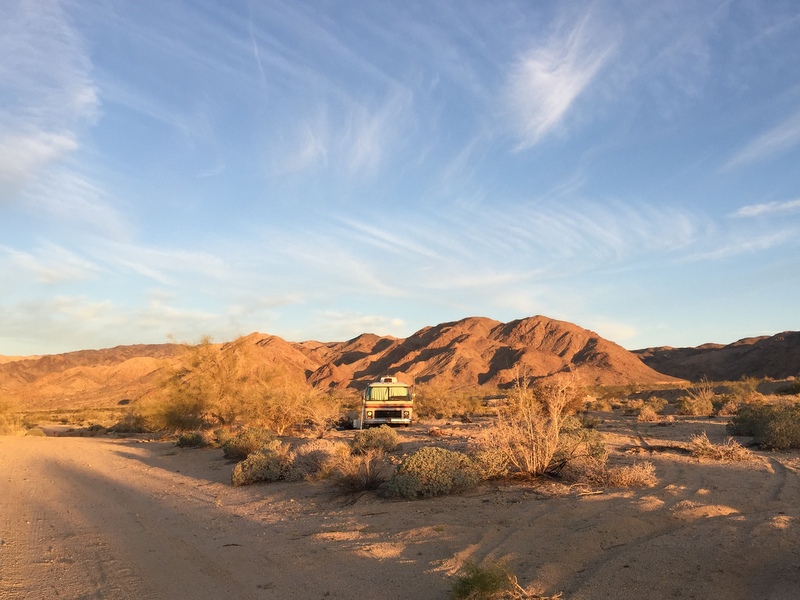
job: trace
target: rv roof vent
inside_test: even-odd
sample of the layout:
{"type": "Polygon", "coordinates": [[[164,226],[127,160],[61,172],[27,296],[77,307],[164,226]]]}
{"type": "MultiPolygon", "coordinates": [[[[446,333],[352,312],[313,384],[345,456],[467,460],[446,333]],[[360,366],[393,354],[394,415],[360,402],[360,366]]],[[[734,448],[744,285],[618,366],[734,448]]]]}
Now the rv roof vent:
{"type": "Polygon", "coordinates": [[[381,382],[384,383],[397,383],[397,378],[393,377],[386,376],[381,378],[381,382]]]}

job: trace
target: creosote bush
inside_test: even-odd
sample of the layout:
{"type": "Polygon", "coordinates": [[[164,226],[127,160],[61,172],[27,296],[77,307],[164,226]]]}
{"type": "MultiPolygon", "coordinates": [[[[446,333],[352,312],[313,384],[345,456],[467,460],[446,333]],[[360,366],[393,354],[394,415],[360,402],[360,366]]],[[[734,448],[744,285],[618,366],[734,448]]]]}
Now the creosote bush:
{"type": "Polygon", "coordinates": [[[752,436],[756,444],[765,449],[783,450],[800,448],[800,403],[782,403],[780,404],[750,404],[742,406],[737,413],[727,425],[728,432],[733,435],[752,436]]]}
{"type": "Polygon", "coordinates": [[[463,491],[476,485],[480,480],[479,470],[470,457],[463,453],[433,446],[424,446],[404,460],[398,467],[395,473],[385,485],[389,494],[408,498],[429,497],[463,491]]]}
{"type": "Polygon", "coordinates": [[[185,432],[179,436],[176,442],[176,446],[187,448],[199,448],[207,445],[207,441],[201,432],[196,431],[192,432],[185,432]]]}
{"type": "Polygon", "coordinates": [[[252,453],[234,467],[231,480],[234,486],[248,485],[259,482],[272,482],[287,478],[291,469],[291,454],[288,445],[278,440],[274,440],[267,445],[252,453]]]}
{"type": "Polygon", "coordinates": [[[13,435],[19,433],[22,429],[22,421],[16,413],[13,406],[10,403],[0,400],[0,435],[13,435]]]}
{"type": "Polygon", "coordinates": [[[222,447],[225,458],[237,460],[245,459],[251,454],[261,449],[271,443],[275,437],[271,431],[261,428],[247,428],[227,439],[222,443],[222,447]]]}
{"type": "Polygon", "coordinates": [[[380,427],[364,429],[356,431],[351,445],[354,453],[358,454],[370,449],[379,449],[387,453],[392,452],[400,446],[399,437],[396,431],[387,425],[381,425],[380,427]]]}

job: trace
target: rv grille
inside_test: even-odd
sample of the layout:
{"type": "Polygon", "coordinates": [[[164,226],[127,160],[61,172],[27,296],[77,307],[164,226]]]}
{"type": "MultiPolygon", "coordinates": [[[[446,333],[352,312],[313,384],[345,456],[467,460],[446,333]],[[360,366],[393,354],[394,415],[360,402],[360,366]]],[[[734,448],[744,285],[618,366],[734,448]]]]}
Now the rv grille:
{"type": "Polygon", "coordinates": [[[375,417],[380,419],[381,418],[401,418],[402,414],[401,415],[401,410],[375,410],[375,417]]]}

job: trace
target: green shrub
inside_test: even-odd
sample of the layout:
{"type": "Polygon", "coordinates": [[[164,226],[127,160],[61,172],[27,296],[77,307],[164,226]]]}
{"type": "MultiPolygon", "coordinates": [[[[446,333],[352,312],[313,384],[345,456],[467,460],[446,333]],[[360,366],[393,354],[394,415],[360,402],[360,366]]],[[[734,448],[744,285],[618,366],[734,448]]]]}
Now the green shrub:
{"type": "Polygon", "coordinates": [[[224,441],[222,447],[225,458],[239,460],[247,458],[249,455],[264,447],[273,441],[275,436],[271,431],[260,428],[249,428],[241,431],[232,437],[224,441]]]}
{"type": "Polygon", "coordinates": [[[202,433],[197,431],[193,432],[187,432],[180,435],[176,442],[176,446],[190,448],[198,448],[206,445],[206,440],[202,433]]]}
{"type": "Polygon", "coordinates": [[[400,446],[399,437],[396,431],[387,425],[381,425],[381,427],[364,429],[356,431],[351,445],[354,453],[359,454],[371,449],[380,449],[385,452],[389,453],[395,450],[400,446]]]}
{"type": "Polygon", "coordinates": [[[387,483],[387,489],[391,494],[409,498],[420,497],[428,497],[452,493],[468,489],[476,485],[480,479],[479,471],[475,464],[466,454],[437,447],[427,446],[421,448],[401,463],[392,477],[387,483]]]}
{"type": "Polygon", "coordinates": [[[483,565],[479,565],[473,562],[468,562],[461,569],[451,587],[451,598],[455,600],[492,600],[503,597],[508,593],[514,591],[518,586],[516,577],[511,573],[503,563],[497,562],[491,562],[483,565]]]}
{"type": "Polygon", "coordinates": [[[500,449],[493,447],[487,445],[478,449],[472,456],[473,461],[482,480],[488,480],[502,478],[508,475],[510,466],[506,454],[500,449]]]}
{"type": "Polygon", "coordinates": [[[774,405],[744,405],[728,424],[728,431],[733,435],[739,435],[752,436],[757,444],[763,448],[782,450],[800,448],[800,402],[774,405]]]}
{"type": "Polygon", "coordinates": [[[291,468],[287,478],[292,480],[311,479],[316,479],[328,476],[334,468],[338,457],[344,454],[351,454],[348,446],[341,442],[335,442],[323,439],[316,439],[297,448],[291,453],[291,468]]]}
{"type": "Polygon", "coordinates": [[[284,444],[277,440],[274,440],[267,445],[252,453],[234,467],[231,479],[233,486],[247,485],[259,482],[272,482],[287,478],[291,468],[291,457],[288,445],[284,444]]]}

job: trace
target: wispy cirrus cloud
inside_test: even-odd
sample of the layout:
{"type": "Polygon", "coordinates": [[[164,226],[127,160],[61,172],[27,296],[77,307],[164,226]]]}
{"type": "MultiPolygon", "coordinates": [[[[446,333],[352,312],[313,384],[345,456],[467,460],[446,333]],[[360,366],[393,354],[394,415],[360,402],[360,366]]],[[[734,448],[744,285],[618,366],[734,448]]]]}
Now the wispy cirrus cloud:
{"type": "Polygon", "coordinates": [[[759,135],[746,144],[726,162],[723,169],[732,169],[746,166],[766,160],[786,152],[800,144],[800,111],[797,111],[777,125],[759,135]]]}
{"type": "Polygon", "coordinates": [[[0,197],[20,190],[40,171],[78,149],[80,127],[96,117],[99,106],[96,88],[91,78],[91,63],[82,41],[71,25],[60,3],[54,0],[38,2],[4,2],[0,7],[0,85],[0,180],[4,185],[0,197]]]}
{"type": "Polygon", "coordinates": [[[744,218],[768,216],[788,214],[789,213],[800,212],[800,199],[785,201],[774,201],[765,203],[753,204],[744,206],[736,210],[731,216],[733,217],[744,218]]]}
{"type": "Polygon", "coordinates": [[[591,14],[587,14],[572,28],[552,36],[543,44],[532,47],[518,58],[509,75],[506,93],[506,101],[516,128],[515,134],[519,138],[518,149],[522,150],[534,146],[561,124],[576,101],[585,91],[613,54],[615,47],[614,41],[605,39],[593,26],[591,14]]]}

